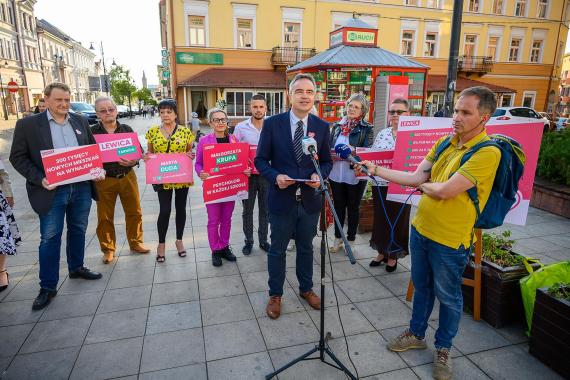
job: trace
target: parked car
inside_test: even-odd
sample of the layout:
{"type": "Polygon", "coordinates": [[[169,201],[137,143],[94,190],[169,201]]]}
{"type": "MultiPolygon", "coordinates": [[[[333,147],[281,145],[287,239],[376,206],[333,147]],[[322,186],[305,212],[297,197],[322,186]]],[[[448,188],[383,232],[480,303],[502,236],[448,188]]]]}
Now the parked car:
{"type": "Polygon", "coordinates": [[[564,117],[560,117],[555,119],[556,129],[556,131],[560,131],[566,128],[567,128],[568,124],[570,124],[570,118],[564,117]]]}
{"type": "Polygon", "coordinates": [[[71,112],[73,112],[84,116],[87,118],[90,125],[96,124],[98,122],[95,110],[90,104],[83,102],[71,102],[70,104],[71,112]]]}
{"type": "Polygon", "coordinates": [[[555,119],[552,114],[545,112],[538,112],[539,115],[548,120],[549,120],[549,131],[551,132],[556,130],[556,123],[555,119]]]}
{"type": "Polygon", "coordinates": [[[543,132],[547,132],[550,128],[550,121],[542,116],[531,108],[527,107],[499,107],[492,116],[490,120],[518,120],[532,122],[541,121],[544,127],[543,132]]]}
{"type": "Polygon", "coordinates": [[[127,106],[123,105],[117,105],[117,107],[118,117],[120,118],[128,116],[129,110],[127,106]]]}
{"type": "Polygon", "coordinates": [[[139,107],[136,105],[132,105],[131,109],[134,116],[135,115],[139,115],[140,113],[139,107]]]}

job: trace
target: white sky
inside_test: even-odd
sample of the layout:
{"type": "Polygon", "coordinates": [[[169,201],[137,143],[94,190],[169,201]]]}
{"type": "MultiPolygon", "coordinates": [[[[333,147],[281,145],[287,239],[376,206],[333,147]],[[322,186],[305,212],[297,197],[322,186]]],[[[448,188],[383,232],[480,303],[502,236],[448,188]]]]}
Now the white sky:
{"type": "Polygon", "coordinates": [[[132,76],[138,87],[142,87],[142,73],[144,69],[149,85],[158,83],[156,66],[161,63],[161,56],[160,29],[158,7],[159,0],[38,0],[34,12],[37,19],[44,19],[61,30],[72,38],[80,42],[88,49],[93,41],[98,61],[100,54],[100,42],[103,42],[105,61],[108,72],[114,57],[116,63],[130,70],[132,76]]]}

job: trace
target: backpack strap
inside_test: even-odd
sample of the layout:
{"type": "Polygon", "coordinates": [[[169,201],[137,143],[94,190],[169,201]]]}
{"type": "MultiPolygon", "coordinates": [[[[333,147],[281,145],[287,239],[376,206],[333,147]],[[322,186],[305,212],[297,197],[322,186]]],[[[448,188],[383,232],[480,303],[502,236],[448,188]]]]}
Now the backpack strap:
{"type": "Polygon", "coordinates": [[[451,141],[452,135],[448,135],[440,144],[436,150],[433,164],[435,164],[439,158],[442,153],[451,145],[451,141]]]}

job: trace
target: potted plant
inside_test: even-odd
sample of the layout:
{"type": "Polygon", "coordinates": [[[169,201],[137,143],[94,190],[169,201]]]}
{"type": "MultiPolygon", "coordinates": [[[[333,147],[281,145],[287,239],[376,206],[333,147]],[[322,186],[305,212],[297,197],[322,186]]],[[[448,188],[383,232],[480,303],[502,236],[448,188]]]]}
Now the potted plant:
{"type": "Polygon", "coordinates": [[[570,283],[556,283],[549,288],[537,289],[533,317],[532,328],[529,343],[529,352],[563,376],[570,379],[570,361],[568,356],[570,352],[570,283]]]}
{"type": "Polygon", "coordinates": [[[372,182],[368,181],[365,192],[361,200],[360,209],[358,231],[360,234],[372,231],[374,215],[374,207],[372,195],[372,191],[377,191],[372,186],[372,182]]]}
{"type": "MultiPolygon", "coordinates": [[[[519,284],[519,280],[528,274],[527,270],[523,264],[524,257],[512,251],[514,241],[510,239],[511,232],[507,230],[500,234],[490,233],[483,233],[482,241],[483,247],[481,275],[481,317],[491,325],[498,328],[520,320],[524,320],[524,312],[519,284]]],[[[473,287],[462,286],[465,309],[470,309],[473,304],[473,287]]],[[[471,259],[467,266],[463,276],[467,278],[474,278],[474,263],[471,259]]],[[[532,266],[538,267],[538,263],[532,266]]]]}

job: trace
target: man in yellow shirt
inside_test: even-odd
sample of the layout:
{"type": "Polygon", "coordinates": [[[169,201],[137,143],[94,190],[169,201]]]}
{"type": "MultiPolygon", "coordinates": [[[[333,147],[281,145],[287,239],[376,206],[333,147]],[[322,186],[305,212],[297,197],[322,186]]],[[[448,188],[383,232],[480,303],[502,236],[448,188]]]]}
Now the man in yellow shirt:
{"type": "Polygon", "coordinates": [[[452,125],[454,134],[449,145],[435,161],[436,152],[444,137],[434,145],[413,174],[379,167],[369,162],[363,161],[370,173],[399,184],[418,188],[423,194],[420,200],[416,216],[412,222],[410,245],[412,263],[411,274],[415,289],[410,327],[400,335],[389,341],[388,348],[393,351],[400,352],[415,348],[426,348],[425,334],[436,296],[440,303],[439,324],[435,337],[435,348],[433,375],[435,379],[450,379],[452,375],[450,352],[453,337],[457,334],[463,303],[461,290],[462,276],[469,256],[472,232],[476,217],[475,207],[465,191],[476,186],[482,211],[492,188],[501,153],[495,146],[481,147],[465,164],[460,165],[461,157],[475,144],[489,139],[484,126],[496,109],[496,97],[487,87],[478,86],[463,90],[455,106],[452,125]]]}

